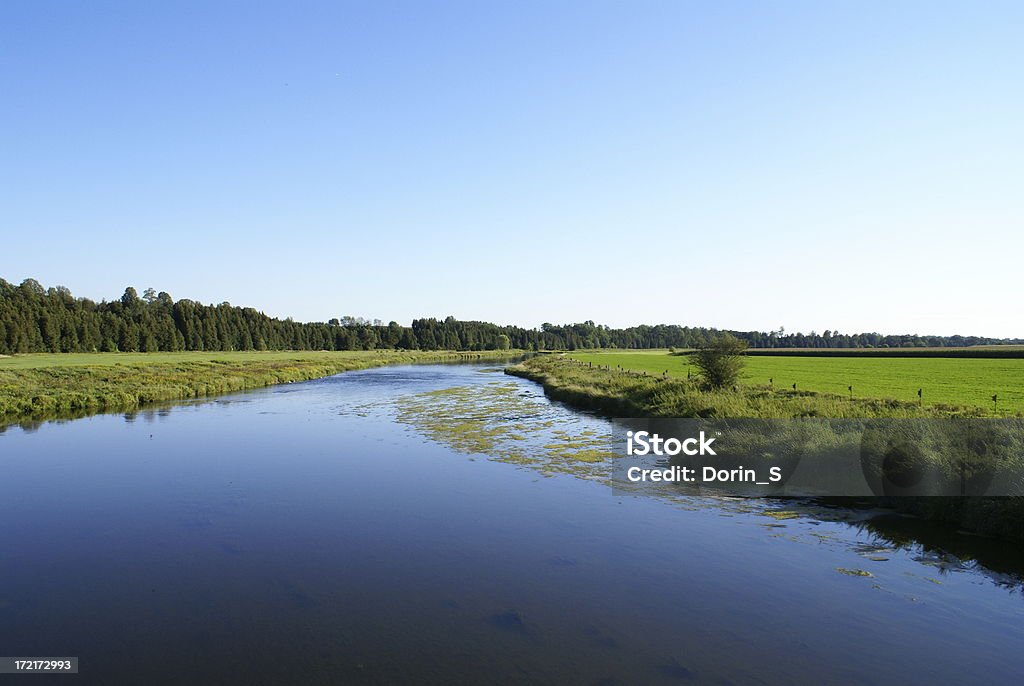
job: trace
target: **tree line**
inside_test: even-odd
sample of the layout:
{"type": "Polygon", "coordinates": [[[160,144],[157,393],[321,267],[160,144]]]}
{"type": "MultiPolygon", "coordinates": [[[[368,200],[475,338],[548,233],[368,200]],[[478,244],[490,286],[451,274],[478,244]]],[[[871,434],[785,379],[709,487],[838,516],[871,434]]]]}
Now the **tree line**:
{"type": "MultiPolygon", "coordinates": [[[[99,302],[75,297],[63,286],[44,288],[36,279],[26,279],[17,287],[0,278],[0,353],[121,351],[126,352],[268,350],[328,350],[413,349],[488,350],[516,348],[526,350],[572,350],[584,348],[698,348],[706,345],[722,333],[716,329],[670,325],[638,326],[616,330],[590,321],[565,325],[543,324],[538,330],[485,322],[430,318],[412,320],[411,326],[347,317],[308,323],[271,317],[251,307],[238,307],[226,302],[217,305],[174,299],[167,293],[148,288],[140,297],[133,287],[127,288],[119,299],[99,302]]],[[[782,330],[770,332],[729,332],[752,347],[909,347],[1020,343],[1024,341],[975,337],[883,336],[878,334],[786,333],[782,330]]]]}

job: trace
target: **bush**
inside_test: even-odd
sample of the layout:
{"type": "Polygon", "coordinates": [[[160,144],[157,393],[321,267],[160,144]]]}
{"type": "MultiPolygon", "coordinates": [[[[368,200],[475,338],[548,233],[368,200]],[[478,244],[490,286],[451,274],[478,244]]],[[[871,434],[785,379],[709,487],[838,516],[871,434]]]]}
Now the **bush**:
{"type": "Polygon", "coordinates": [[[701,376],[706,386],[712,389],[716,389],[731,386],[737,383],[745,362],[743,355],[747,348],[746,343],[729,334],[723,334],[693,353],[693,363],[698,367],[701,376]]]}

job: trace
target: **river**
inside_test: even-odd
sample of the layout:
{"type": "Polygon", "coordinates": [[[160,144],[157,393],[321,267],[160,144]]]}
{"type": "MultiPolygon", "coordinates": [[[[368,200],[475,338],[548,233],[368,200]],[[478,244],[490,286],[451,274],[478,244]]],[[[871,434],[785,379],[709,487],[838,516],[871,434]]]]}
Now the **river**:
{"type": "Polygon", "coordinates": [[[598,449],[609,422],[548,401],[538,386],[481,364],[384,367],[126,415],[103,415],[0,432],[0,656],[79,656],[79,676],[31,677],[32,684],[261,684],[520,683],[907,684],[1020,683],[1024,662],[1024,601],[1019,590],[1020,560],[998,544],[957,535],[938,548],[908,520],[893,517],[869,524],[863,512],[760,500],[633,496],[615,493],[602,477],[608,458],[598,449]]]}

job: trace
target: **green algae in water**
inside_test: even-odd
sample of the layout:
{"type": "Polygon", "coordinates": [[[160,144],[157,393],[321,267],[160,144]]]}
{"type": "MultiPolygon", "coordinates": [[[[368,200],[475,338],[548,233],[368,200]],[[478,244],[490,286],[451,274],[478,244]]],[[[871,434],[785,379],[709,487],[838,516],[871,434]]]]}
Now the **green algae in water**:
{"type": "Polygon", "coordinates": [[[781,520],[794,519],[800,517],[799,513],[793,511],[778,510],[766,512],[764,514],[777,520],[781,520]]]}
{"type": "Polygon", "coordinates": [[[856,569],[852,569],[837,567],[836,571],[842,574],[852,576],[870,578],[875,576],[872,573],[864,570],[856,569]]]}
{"type": "Polygon", "coordinates": [[[599,431],[586,427],[587,418],[572,417],[553,419],[551,414],[557,411],[538,396],[523,392],[522,386],[514,382],[492,381],[483,385],[459,386],[402,397],[396,401],[399,422],[406,424],[430,439],[463,453],[487,455],[492,460],[530,467],[548,475],[563,473],[594,479],[609,479],[611,461],[615,456],[611,434],[602,438],[599,431]]]}

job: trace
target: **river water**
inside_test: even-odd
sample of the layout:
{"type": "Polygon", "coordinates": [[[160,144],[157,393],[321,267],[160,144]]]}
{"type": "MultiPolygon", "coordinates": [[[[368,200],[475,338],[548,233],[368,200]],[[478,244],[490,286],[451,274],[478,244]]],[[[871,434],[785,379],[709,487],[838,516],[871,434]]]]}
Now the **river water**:
{"type": "Polygon", "coordinates": [[[1020,683],[1024,667],[1024,603],[1015,573],[1021,564],[1005,546],[955,535],[944,548],[903,518],[865,524],[866,513],[774,501],[621,495],[604,482],[608,459],[598,448],[609,423],[548,401],[538,386],[477,364],[385,367],[128,415],[104,415],[0,432],[0,656],[79,656],[79,676],[23,677],[35,684],[263,684],[518,683],[907,684],[1020,683]]]}

